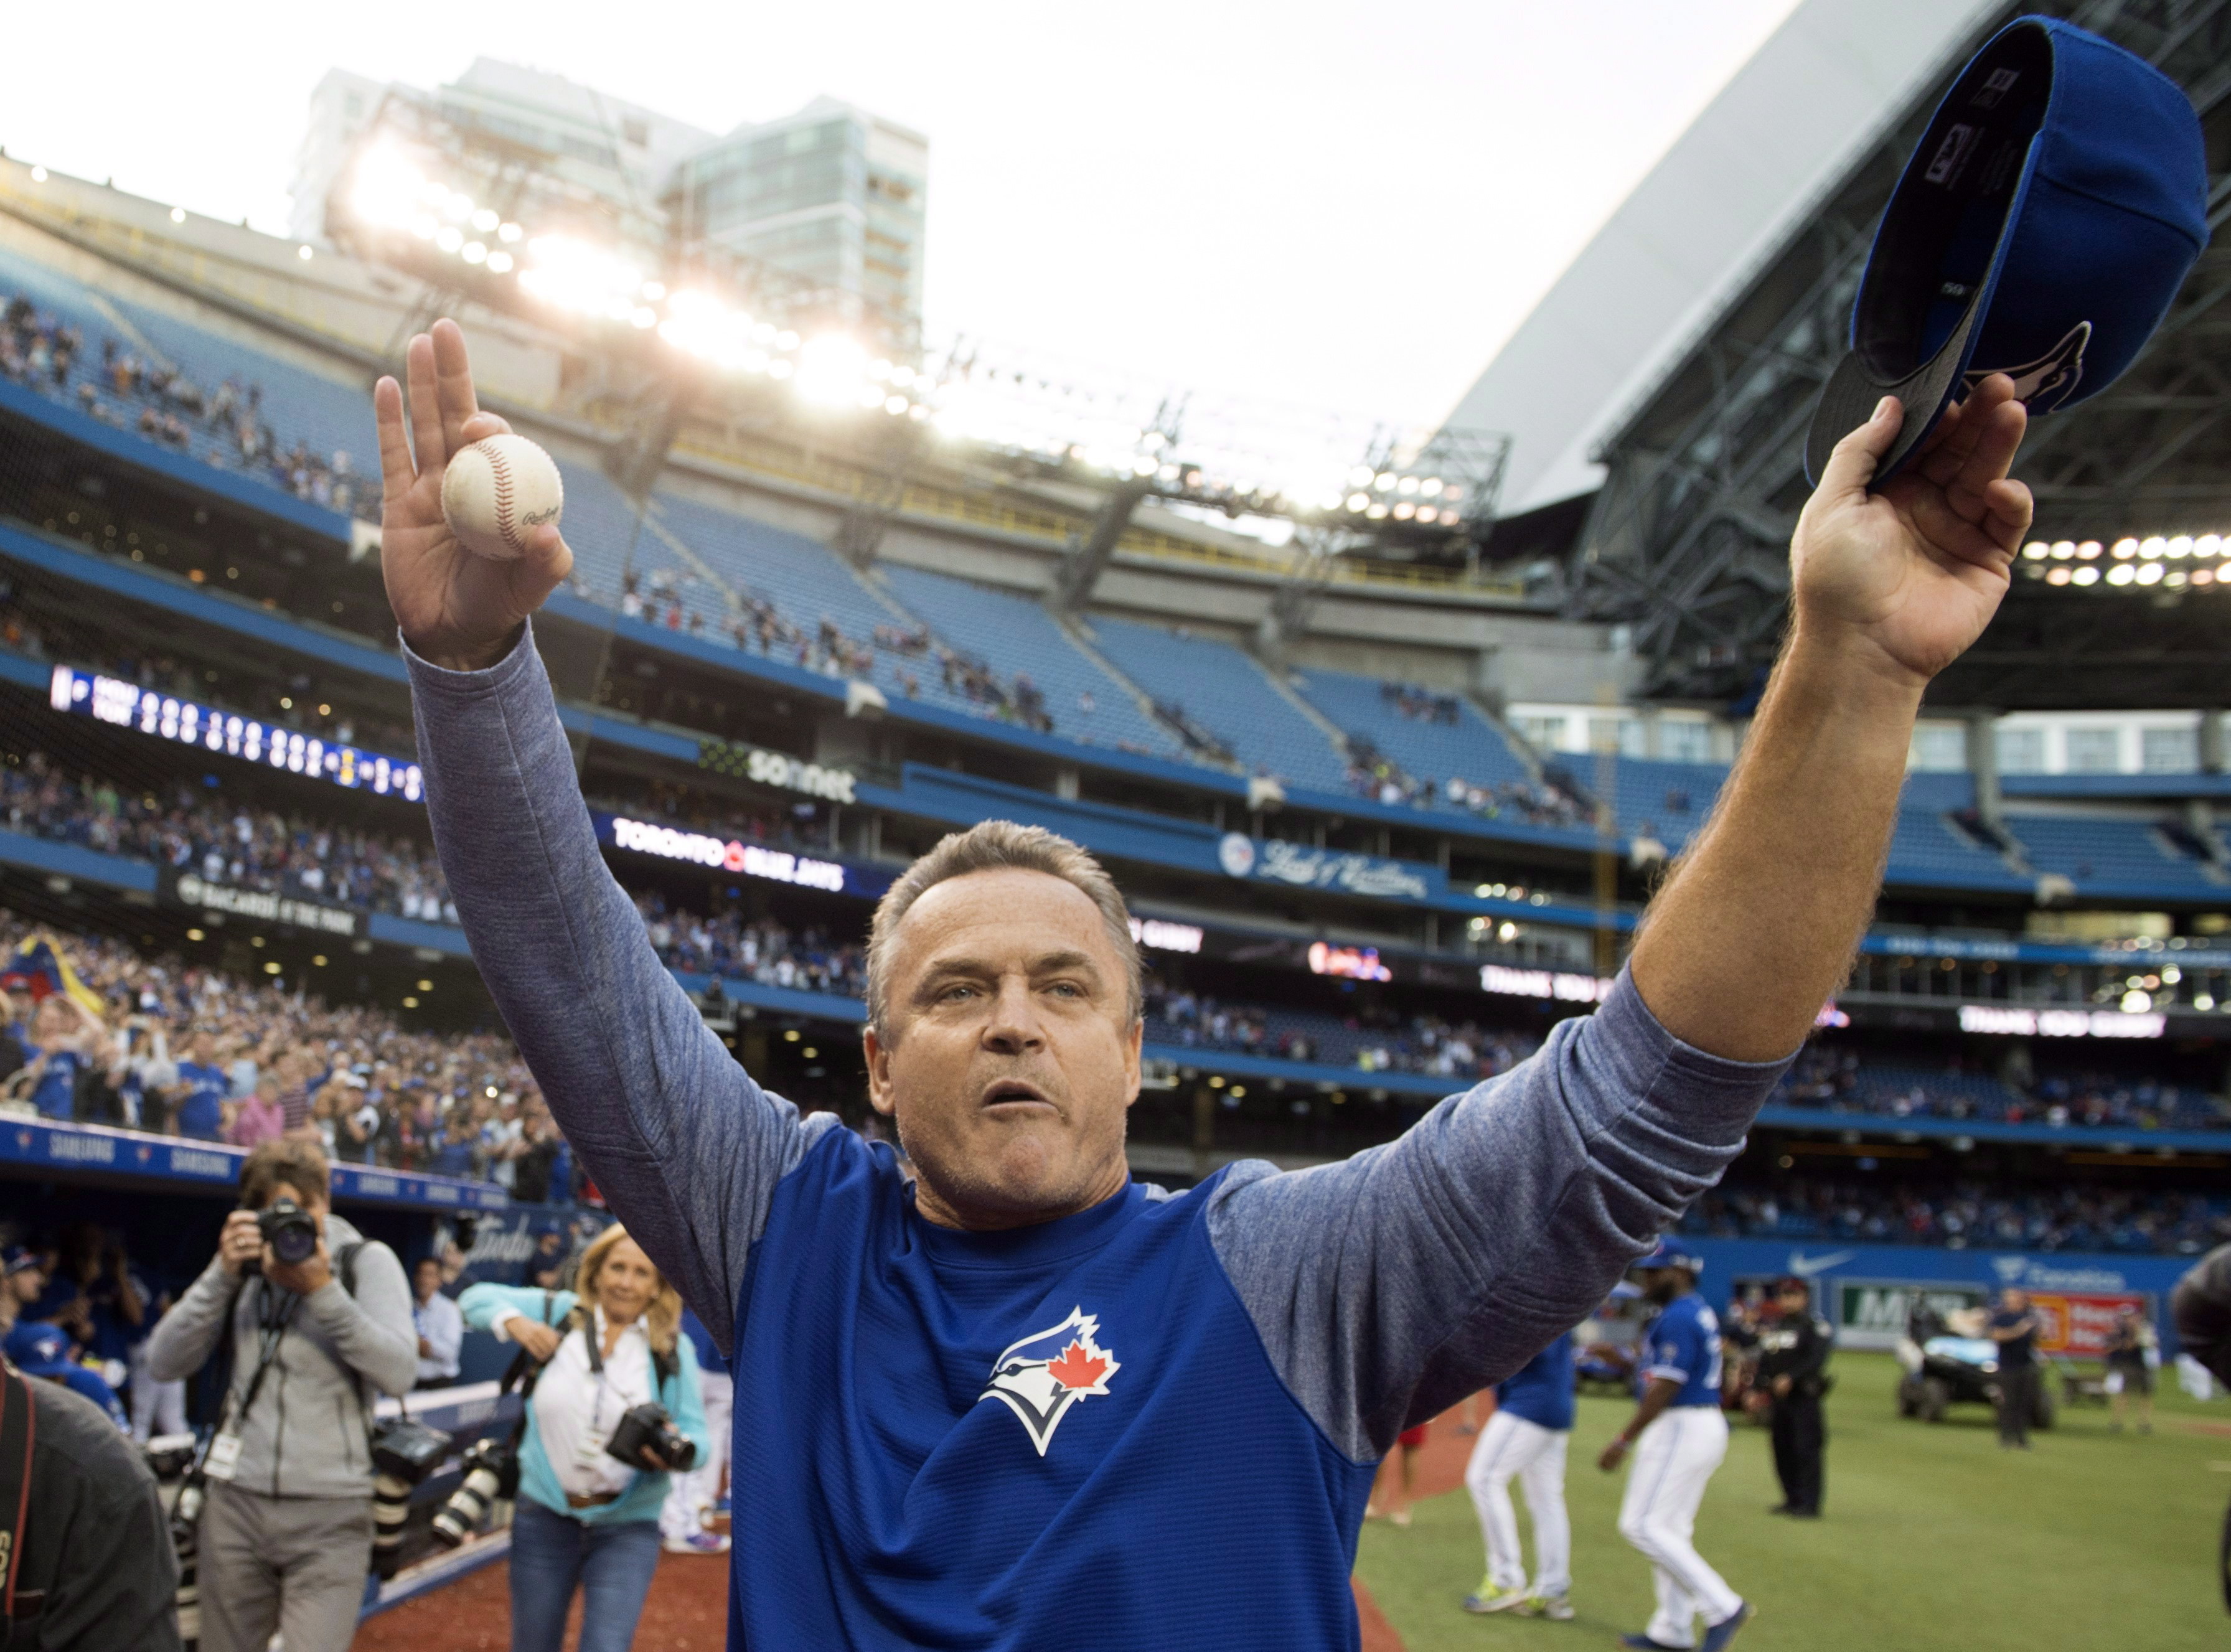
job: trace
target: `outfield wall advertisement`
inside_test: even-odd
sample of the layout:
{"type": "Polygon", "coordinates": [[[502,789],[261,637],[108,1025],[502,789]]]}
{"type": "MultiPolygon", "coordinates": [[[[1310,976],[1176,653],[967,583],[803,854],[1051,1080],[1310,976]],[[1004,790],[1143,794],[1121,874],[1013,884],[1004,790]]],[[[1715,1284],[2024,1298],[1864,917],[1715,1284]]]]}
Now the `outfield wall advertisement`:
{"type": "Polygon", "coordinates": [[[2131,1304],[2152,1315],[2168,1355],[2176,1347],[2166,1310],[2170,1289],[2196,1258],[2058,1252],[2040,1253],[1858,1244],[1696,1239],[1684,1241],[1706,1264],[1701,1287],[1717,1302],[1740,1285],[1794,1274],[1814,1282],[1817,1308],[1837,1326],[1840,1346],[1881,1350],[1893,1346],[1917,1297],[1941,1313],[1982,1305],[2004,1286],[2027,1289],[2040,1320],[2040,1348],[2075,1358],[2098,1358],[2115,1315],[2131,1304]]]}

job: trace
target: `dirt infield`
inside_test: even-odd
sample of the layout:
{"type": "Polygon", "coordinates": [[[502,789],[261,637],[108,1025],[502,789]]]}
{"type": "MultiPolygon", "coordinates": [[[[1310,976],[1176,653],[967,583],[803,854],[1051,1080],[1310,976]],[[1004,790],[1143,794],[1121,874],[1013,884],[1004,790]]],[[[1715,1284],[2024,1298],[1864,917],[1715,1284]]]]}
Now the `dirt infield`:
{"type": "MultiPolygon", "coordinates": [[[[352,1652],[504,1652],[509,1644],[508,1565],[499,1561],[459,1581],[383,1613],[363,1624],[352,1643],[352,1652]]],[[[661,1560],[633,1645],[633,1652],[721,1652],[726,1645],[728,1558],[664,1555],[661,1560]]],[[[572,1652],[577,1642],[579,1610],[577,1601],[565,1645],[572,1652]]]]}

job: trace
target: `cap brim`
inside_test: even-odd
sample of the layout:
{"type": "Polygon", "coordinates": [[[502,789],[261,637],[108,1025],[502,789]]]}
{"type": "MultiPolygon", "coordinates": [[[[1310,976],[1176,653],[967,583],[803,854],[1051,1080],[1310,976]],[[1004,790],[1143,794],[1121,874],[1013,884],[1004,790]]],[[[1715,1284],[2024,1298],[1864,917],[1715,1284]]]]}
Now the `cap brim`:
{"type": "Polygon", "coordinates": [[[1902,378],[1885,380],[1875,374],[1856,350],[1844,355],[1824,389],[1807,433],[1804,463],[1808,483],[1817,487],[1835,446],[1846,435],[1868,422],[1884,396],[1897,396],[1904,412],[1900,429],[1870,483],[1871,490],[1890,481],[1927,440],[1963,384],[1978,327],[1995,281],[1982,286],[1939,350],[1917,369],[1902,378]]]}

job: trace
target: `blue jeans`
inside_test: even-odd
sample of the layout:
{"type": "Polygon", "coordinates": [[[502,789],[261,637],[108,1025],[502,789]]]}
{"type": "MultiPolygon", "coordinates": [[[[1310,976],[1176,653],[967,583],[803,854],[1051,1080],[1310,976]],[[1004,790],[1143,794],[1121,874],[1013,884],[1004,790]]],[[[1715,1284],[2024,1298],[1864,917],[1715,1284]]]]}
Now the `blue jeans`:
{"type": "Polygon", "coordinates": [[[656,1519],[592,1526],[523,1498],[517,1502],[511,1530],[509,1567],[513,1652],[561,1652],[567,1613],[577,1583],[584,1594],[584,1612],[578,1652],[628,1652],[660,1554],[661,1537],[656,1519]]]}

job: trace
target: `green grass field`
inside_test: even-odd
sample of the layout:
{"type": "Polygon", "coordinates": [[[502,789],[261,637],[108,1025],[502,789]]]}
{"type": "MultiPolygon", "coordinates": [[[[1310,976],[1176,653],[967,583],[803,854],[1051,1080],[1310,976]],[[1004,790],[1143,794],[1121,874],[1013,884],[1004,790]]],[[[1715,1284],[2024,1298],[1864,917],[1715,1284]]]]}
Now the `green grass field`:
{"type": "MultiPolygon", "coordinates": [[[[1962,1406],[1937,1426],[1898,1418],[1891,1397],[1895,1367],[1887,1355],[1842,1354],[1834,1361],[1825,1519],[1803,1524],[1767,1515],[1778,1497],[1765,1430],[1739,1424],[1698,1517],[1698,1548],[1761,1612],[1738,1639],[1740,1652],[1804,1649],[1806,1652],[2027,1652],[2060,1648],[2161,1652],[2231,1646],[2231,1629],[2215,1584],[2216,1542],[2231,1481],[2231,1406],[2195,1404],[2164,1380],[2154,1435],[2111,1434],[2104,1406],[2068,1407],[2028,1454],[2001,1452],[1987,1411],[1962,1406]],[[2183,1425],[2197,1420],[2225,1429],[2221,1437],[2183,1425]]],[[[1507,1648],[1520,1652],[1604,1646],[1645,1625],[1652,1604],[1646,1566],[1614,1531],[1622,1477],[1598,1472],[1594,1457],[1630,1408],[1610,1399],[1583,1398],[1571,1449],[1567,1490],[1574,1522],[1574,1623],[1469,1617],[1458,1604],[1484,1571],[1478,1524],[1462,1487],[1419,1503],[1409,1530],[1367,1524],[1356,1571],[1410,1652],[1507,1648]]]]}

